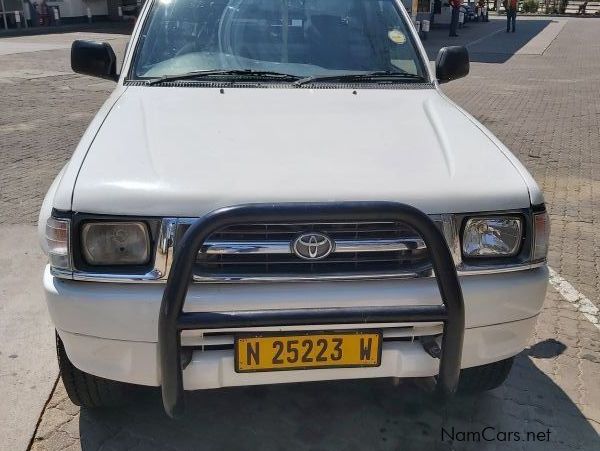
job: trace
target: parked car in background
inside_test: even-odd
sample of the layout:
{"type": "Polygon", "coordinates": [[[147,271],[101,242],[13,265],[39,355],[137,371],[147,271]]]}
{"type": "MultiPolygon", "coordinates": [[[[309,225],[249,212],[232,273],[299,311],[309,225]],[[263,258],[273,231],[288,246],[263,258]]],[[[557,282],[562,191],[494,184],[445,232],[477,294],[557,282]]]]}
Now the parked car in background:
{"type": "Polygon", "coordinates": [[[140,11],[139,10],[141,3],[139,5],[137,0],[122,0],[122,9],[123,15],[128,16],[138,16],[140,11]]]}
{"type": "Polygon", "coordinates": [[[477,14],[476,3],[473,1],[470,2],[469,1],[465,2],[461,5],[461,11],[464,13],[465,17],[465,22],[474,21],[477,19],[477,14]]]}

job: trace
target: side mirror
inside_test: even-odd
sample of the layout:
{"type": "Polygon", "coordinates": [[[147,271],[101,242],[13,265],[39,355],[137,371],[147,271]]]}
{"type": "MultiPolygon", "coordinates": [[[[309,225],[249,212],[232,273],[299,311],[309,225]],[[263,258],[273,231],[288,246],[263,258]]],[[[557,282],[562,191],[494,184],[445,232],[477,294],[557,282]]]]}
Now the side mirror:
{"type": "Polygon", "coordinates": [[[448,82],[460,78],[465,77],[469,72],[470,65],[469,60],[469,55],[465,46],[451,46],[449,47],[444,47],[440,50],[436,59],[436,76],[439,82],[442,83],[448,82]]]}
{"type": "Polygon", "coordinates": [[[117,81],[118,77],[116,73],[116,56],[111,46],[107,43],[94,42],[94,41],[77,40],[73,42],[71,49],[71,67],[74,72],[106,79],[117,81]]]}

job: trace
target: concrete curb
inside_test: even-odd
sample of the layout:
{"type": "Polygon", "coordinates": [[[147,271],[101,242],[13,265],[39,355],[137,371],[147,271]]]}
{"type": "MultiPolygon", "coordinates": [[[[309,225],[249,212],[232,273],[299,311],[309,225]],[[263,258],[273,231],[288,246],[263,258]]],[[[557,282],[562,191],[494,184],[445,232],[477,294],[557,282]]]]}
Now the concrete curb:
{"type": "Polygon", "coordinates": [[[55,349],[55,340],[54,329],[45,304],[41,276],[46,263],[46,258],[39,249],[36,227],[29,225],[1,225],[0,230],[0,247],[5,251],[0,257],[3,272],[0,277],[0,398],[4,406],[0,410],[0,450],[19,451],[27,449],[43,411],[56,384],[58,371],[55,349]]]}

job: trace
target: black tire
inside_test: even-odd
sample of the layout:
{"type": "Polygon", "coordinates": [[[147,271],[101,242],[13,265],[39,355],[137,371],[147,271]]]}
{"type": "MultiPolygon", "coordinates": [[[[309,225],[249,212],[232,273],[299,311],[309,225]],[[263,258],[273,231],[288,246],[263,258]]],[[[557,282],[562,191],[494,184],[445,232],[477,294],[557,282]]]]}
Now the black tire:
{"type": "Polygon", "coordinates": [[[70,399],[75,405],[90,409],[115,406],[123,404],[127,400],[131,385],[106,379],[89,374],[78,369],[71,363],[65,351],[62,341],[57,332],[56,337],[56,346],[60,373],[67,393],[70,399]]]}
{"type": "Polygon", "coordinates": [[[513,365],[514,357],[485,365],[465,369],[461,370],[458,392],[464,394],[470,394],[477,393],[494,389],[502,385],[507,378],[513,365]]]}

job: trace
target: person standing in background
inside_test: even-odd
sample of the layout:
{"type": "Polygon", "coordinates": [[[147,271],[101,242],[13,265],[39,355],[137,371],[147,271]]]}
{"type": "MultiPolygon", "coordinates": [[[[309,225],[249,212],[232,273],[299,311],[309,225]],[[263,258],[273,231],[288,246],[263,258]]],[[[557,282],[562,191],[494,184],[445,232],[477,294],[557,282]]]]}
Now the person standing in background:
{"type": "Polygon", "coordinates": [[[431,24],[433,24],[435,19],[435,15],[437,15],[441,14],[442,10],[442,1],[440,0],[434,0],[433,5],[432,12],[431,10],[430,20],[431,24]]]}
{"type": "Polygon", "coordinates": [[[478,0],[477,4],[478,6],[478,21],[480,18],[483,22],[485,18],[484,16],[484,12],[485,0],[478,0]]]}
{"type": "Polygon", "coordinates": [[[33,3],[30,2],[31,7],[30,11],[31,15],[31,22],[33,27],[39,26],[39,17],[38,6],[37,2],[34,1],[33,3]]]}
{"type": "Polygon", "coordinates": [[[25,22],[28,28],[32,26],[31,21],[32,17],[31,16],[31,12],[32,6],[29,0],[25,0],[23,3],[23,14],[25,22]]]}
{"type": "Polygon", "coordinates": [[[518,0],[505,0],[505,6],[507,17],[507,27],[506,32],[509,33],[512,23],[512,32],[515,32],[516,19],[518,4],[518,0]]]}
{"type": "Polygon", "coordinates": [[[450,0],[450,4],[452,8],[452,13],[451,17],[450,30],[449,37],[457,37],[458,35],[456,32],[458,26],[459,18],[459,10],[462,0],[450,0]]]}

